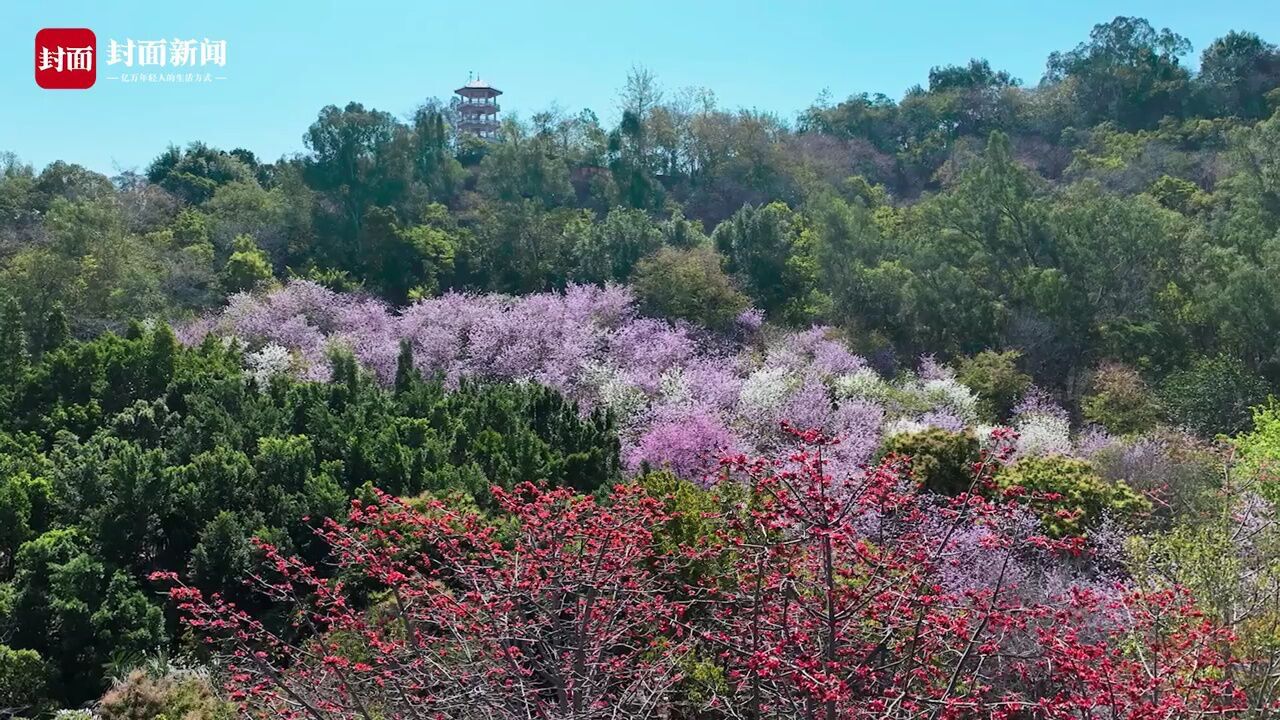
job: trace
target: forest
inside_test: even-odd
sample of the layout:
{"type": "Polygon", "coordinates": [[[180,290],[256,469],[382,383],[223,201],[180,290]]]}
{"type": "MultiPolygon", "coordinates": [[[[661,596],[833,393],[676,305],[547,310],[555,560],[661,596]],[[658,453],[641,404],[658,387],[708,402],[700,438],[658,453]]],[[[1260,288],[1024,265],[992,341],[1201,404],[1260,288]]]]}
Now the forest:
{"type": "Polygon", "coordinates": [[[937,67],[900,97],[824,94],[792,117],[721,107],[709,88],[667,88],[641,65],[622,80],[616,124],[558,109],[505,119],[495,139],[459,134],[457,105],[429,98],[408,118],[353,102],[323,107],[301,136],[304,152],[274,160],[198,142],[161,149],[149,166],[108,177],[71,162],[25,165],[19,145],[0,155],[0,718],[91,720],[361,719],[1000,720],[1272,718],[1280,702],[1280,400],[1280,49],[1250,31],[1230,32],[1194,55],[1186,38],[1136,17],[1116,17],[1047,59],[1042,78],[1018,79],[980,59],[937,67]]]}

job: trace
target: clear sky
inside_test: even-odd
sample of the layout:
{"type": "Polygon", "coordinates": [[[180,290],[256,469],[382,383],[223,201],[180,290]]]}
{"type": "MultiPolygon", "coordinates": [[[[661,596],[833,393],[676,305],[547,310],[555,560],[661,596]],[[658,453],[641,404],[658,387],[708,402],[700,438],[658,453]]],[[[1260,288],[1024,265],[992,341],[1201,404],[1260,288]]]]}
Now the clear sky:
{"type": "Polygon", "coordinates": [[[108,173],[144,166],[168,144],[201,140],[222,148],[245,147],[268,160],[303,150],[301,136],[323,105],[356,101],[400,115],[409,114],[425,97],[446,97],[475,71],[504,91],[503,107],[525,116],[554,104],[570,111],[591,107],[607,122],[615,118],[617,93],[631,65],[646,65],[665,87],[704,86],[716,92],[722,106],[770,110],[790,120],[827,88],[836,99],[864,90],[899,97],[908,86],[925,81],[929,67],[983,57],[1032,85],[1039,80],[1047,53],[1076,46],[1095,24],[1118,15],[1137,15],[1187,36],[1194,46],[1191,63],[1207,43],[1231,29],[1248,29],[1280,43],[1280,15],[1274,0],[970,1],[650,0],[631,2],[549,0],[517,2],[462,0],[204,0],[0,0],[0,150],[11,150],[38,168],[58,158],[108,173]],[[207,38],[227,41],[226,80],[208,84],[123,84],[103,80],[105,65],[94,88],[84,91],[39,90],[33,79],[34,35],[43,27],[88,27],[96,32],[103,57],[108,39],[207,38]]]}

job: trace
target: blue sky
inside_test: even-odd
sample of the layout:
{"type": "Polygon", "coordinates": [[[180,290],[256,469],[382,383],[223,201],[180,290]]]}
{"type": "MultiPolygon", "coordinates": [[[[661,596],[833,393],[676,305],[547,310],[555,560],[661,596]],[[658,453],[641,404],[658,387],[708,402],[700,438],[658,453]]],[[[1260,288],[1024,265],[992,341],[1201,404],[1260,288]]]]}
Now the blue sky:
{"type": "Polygon", "coordinates": [[[827,88],[836,99],[864,90],[899,97],[908,86],[925,81],[929,67],[983,57],[1032,85],[1039,80],[1047,53],[1080,43],[1094,24],[1121,14],[1147,17],[1156,27],[1170,27],[1192,41],[1195,57],[1208,42],[1232,29],[1247,29],[1280,43],[1280,17],[1273,0],[997,2],[691,0],[631,2],[546,0],[542,2],[269,0],[75,0],[0,0],[0,150],[10,150],[39,167],[59,158],[104,172],[143,167],[168,144],[201,140],[223,148],[245,147],[267,159],[303,151],[301,136],[322,106],[356,100],[403,116],[428,96],[446,97],[474,70],[504,90],[503,107],[527,116],[554,103],[567,110],[593,108],[606,122],[615,118],[617,93],[631,65],[646,65],[666,88],[703,86],[714,90],[723,106],[767,109],[790,119],[827,88]],[[94,30],[104,51],[108,39],[206,38],[227,40],[226,80],[210,84],[121,84],[102,80],[88,91],[43,91],[33,83],[33,36],[42,27],[87,27],[94,30]]]}

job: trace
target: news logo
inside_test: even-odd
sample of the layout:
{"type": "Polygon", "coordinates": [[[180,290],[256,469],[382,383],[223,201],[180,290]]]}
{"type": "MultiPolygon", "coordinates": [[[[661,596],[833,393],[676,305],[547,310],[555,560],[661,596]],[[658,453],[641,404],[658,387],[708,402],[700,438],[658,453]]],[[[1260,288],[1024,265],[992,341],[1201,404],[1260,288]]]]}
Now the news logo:
{"type": "Polygon", "coordinates": [[[99,61],[108,68],[104,80],[125,83],[210,83],[227,79],[218,73],[227,65],[227,41],[206,38],[138,39],[128,38],[122,41],[112,38],[105,42],[104,58],[98,58],[96,34],[87,28],[45,28],[35,35],[35,78],[38,86],[47,89],[88,89],[96,84],[99,61]]]}
{"type": "Polygon", "coordinates": [[[45,89],[89,89],[97,80],[96,37],[92,30],[85,28],[46,28],[37,32],[35,39],[35,79],[38,86],[45,89]]]}

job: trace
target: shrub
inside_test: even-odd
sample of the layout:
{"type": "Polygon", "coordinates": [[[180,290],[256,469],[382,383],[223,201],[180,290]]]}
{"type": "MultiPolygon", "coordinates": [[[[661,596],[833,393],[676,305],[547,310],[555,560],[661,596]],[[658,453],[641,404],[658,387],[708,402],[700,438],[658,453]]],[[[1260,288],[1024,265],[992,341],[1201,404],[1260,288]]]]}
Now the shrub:
{"type": "Polygon", "coordinates": [[[1264,401],[1267,394],[1266,383],[1236,359],[1223,356],[1197,359],[1191,367],[1171,374],[1162,385],[1160,395],[1170,421],[1206,435],[1234,434],[1247,428],[1251,419],[1250,408],[1264,401]]]}
{"type": "Polygon", "coordinates": [[[47,670],[39,654],[35,651],[22,649],[13,649],[6,645],[0,644],[0,714],[7,710],[19,717],[26,710],[36,710],[43,700],[48,677],[47,670]]]}
{"type": "Polygon", "coordinates": [[[969,489],[973,478],[972,465],[979,460],[980,449],[977,437],[971,432],[951,432],[939,429],[928,429],[923,431],[891,435],[884,444],[881,455],[897,454],[909,458],[908,466],[913,478],[927,490],[947,495],[955,495],[969,489]]]}
{"type": "Polygon", "coordinates": [[[985,350],[970,358],[960,358],[957,362],[957,379],[980,396],[980,411],[990,420],[1000,420],[1007,417],[1018,401],[1031,385],[1031,377],[1018,369],[1017,362],[1021,356],[1020,352],[1013,350],[1002,352],[985,350]]]}
{"type": "Polygon", "coordinates": [[[1256,480],[1263,494],[1274,502],[1280,499],[1280,401],[1271,397],[1265,405],[1254,408],[1253,413],[1254,429],[1235,438],[1232,443],[1237,452],[1239,460],[1237,471],[1249,480],[1256,480]]]}
{"type": "Polygon", "coordinates": [[[1083,398],[1082,407],[1085,420],[1100,425],[1110,432],[1123,435],[1139,433],[1151,429],[1159,420],[1161,411],[1158,401],[1139,373],[1131,368],[1117,364],[1108,364],[1098,369],[1092,379],[1090,392],[1083,398]]]}
{"type": "Polygon", "coordinates": [[[1059,455],[1025,457],[1002,469],[996,476],[996,485],[1004,491],[1024,495],[1040,517],[1047,532],[1057,537],[1080,534],[1105,516],[1122,520],[1147,512],[1151,505],[1123,483],[1111,483],[1102,479],[1087,461],[1059,455]]]}
{"type": "Polygon", "coordinates": [[[1218,492],[1223,474],[1223,460],[1218,449],[1186,432],[1170,428],[1159,428],[1154,431],[1138,436],[1110,440],[1089,451],[1086,457],[1102,478],[1110,482],[1122,482],[1153,502],[1153,519],[1164,527],[1179,517],[1200,517],[1218,507],[1221,501],[1218,492]]]}
{"type": "Polygon", "coordinates": [[[250,290],[270,280],[273,275],[271,263],[266,253],[260,249],[249,235],[240,235],[233,240],[233,250],[223,270],[222,281],[225,288],[230,292],[237,292],[250,290]]]}
{"type": "Polygon", "coordinates": [[[118,679],[99,701],[97,711],[101,720],[149,720],[163,717],[172,720],[231,720],[234,716],[231,706],[218,699],[207,677],[203,673],[171,668],[160,670],[138,668],[129,672],[124,678],[118,679]]]}
{"type": "Polygon", "coordinates": [[[632,278],[633,288],[646,312],[658,316],[684,319],[713,329],[724,330],[732,326],[735,320],[749,305],[749,299],[735,287],[728,275],[721,268],[721,257],[708,247],[698,247],[685,250],[667,247],[639,261],[632,278]]]}

